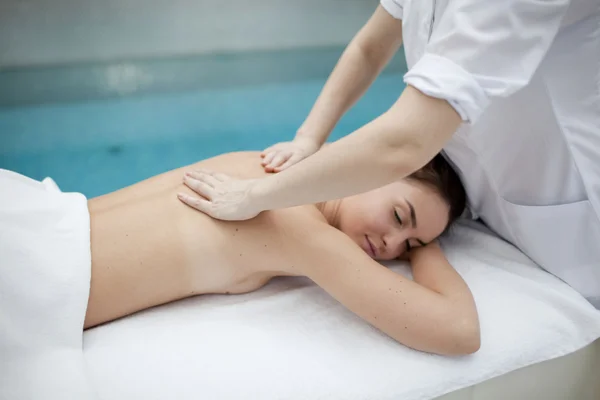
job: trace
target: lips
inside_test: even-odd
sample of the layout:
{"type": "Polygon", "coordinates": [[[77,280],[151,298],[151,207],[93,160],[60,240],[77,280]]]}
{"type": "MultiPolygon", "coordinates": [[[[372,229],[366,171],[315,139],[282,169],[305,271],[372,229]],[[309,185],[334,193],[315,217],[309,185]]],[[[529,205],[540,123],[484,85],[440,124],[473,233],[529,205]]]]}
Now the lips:
{"type": "Polygon", "coordinates": [[[376,253],[375,246],[372,244],[367,235],[365,235],[365,239],[367,244],[367,251],[372,258],[374,258],[376,257],[376,253]]]}

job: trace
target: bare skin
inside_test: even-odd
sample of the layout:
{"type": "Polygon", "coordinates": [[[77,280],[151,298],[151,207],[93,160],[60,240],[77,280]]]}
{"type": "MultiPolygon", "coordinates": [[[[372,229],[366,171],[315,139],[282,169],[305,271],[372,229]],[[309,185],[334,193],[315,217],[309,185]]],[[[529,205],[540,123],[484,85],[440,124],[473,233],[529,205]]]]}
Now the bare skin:
{"type": "MultiPolygon", "coordinates": [[[[217,221],[182,204],[175,195],[177,191],[188,190],[182,183],[183,168],[160,175],[115,192],[90,200],[92,259],[92,282],[85,324],[85,329],[153,306],[195,295],[213,293],[241,293],[254,290],[262,286],[273,276],[294,274],[285,268],[299,256],[297,242],[313,225],[326,224],[325,220],[314,206],[301,207],[262,214],[253,220],[239,223],[217,221]],[[286,229],[296,222],[299,228],[292,230],[286,229]]],[[[196,167],[209,167],[241,177],[252,177],[264,174],[261,166],[249,154],[229,154],[196,163],[196,167]]]]}
{"type": "Polygon", "coordinates": [[[89,328],[152,307],[191,296],[211,293],[234,294],[257,290],[275,276],[307,276],[356,314],[405,345],[422,350],[446,354],[461,354],[476,351],[479,345],[478,319],[473,299],[465,283],[447,262],[435,244],[411,252],[414,281],[401,277],[374,261],[399,257],[406,252],[407,246],[419,247],[435,239],[446,226],[447,211],[443,200],[425,187],[401,182],[370,192],[337,201],[265,212],[252,220],[237,222],[217,221],[181,203],[175,194],[179,192],[193,193],[183,182],[184,171],[206,168],[241,178],[255,178],[265,174],[258,153],[230,153],[162,174],[118,191],[90,200],[92,268],[91,288],[84,328],[89,328]],[[419,226],[412,226],[409,202],[414,206],[419,226]],[[446,328],[432,330],[434,324],[446,328]]]}

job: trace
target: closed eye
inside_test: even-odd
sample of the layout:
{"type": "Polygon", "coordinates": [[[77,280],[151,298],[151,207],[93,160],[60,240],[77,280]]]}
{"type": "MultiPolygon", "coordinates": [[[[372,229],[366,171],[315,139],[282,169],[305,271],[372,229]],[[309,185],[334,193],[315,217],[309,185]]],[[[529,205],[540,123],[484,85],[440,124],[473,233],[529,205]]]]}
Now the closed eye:
{"type": "Polygon", "coordinates": [[[398,210],[394,210],[394,214],[396,219],[402,227],[404,225],[402,220],[397,211],[398,210]]]}
{"type": "MultiPolygon", "coordinates": [[[[399,224],[403,227],[404,225],[403,221],[398,212],[394,208],[394,215],[399,224]]],[[[406,252],[410,252],[413,248],[414,247],[410,244],[410,240],[408,238],[405,242],[405,244],[406,252]]],[[[425,243],[418,239],[417,240],[421,246],[425,246],[425,243]]]]}

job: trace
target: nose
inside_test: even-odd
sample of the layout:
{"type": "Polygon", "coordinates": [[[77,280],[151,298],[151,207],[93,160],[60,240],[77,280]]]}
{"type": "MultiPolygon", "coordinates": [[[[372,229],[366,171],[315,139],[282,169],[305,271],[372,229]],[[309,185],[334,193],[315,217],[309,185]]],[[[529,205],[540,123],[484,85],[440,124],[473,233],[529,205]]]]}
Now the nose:
{"type": "Polygon", "coordinates": [[[405,248],[405,242],[407,238],[406,232],[399,231],[395,231],[387,234],[382,237],[383,246],[385,250],[384,254],[387,259],[393,259],[398,257],[404,252],[405,248]]]}

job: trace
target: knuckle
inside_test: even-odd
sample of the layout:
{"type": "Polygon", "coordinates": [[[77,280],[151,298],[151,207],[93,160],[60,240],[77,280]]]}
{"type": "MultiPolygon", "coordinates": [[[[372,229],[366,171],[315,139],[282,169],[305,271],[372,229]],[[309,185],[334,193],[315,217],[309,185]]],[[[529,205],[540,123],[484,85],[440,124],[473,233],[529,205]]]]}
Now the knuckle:
{"type": "Polygon", "coordinates": [[[203,191],[204,189],[204,184],[201,182],[192,182],[192,188],[196,191],[203,191]]]}

